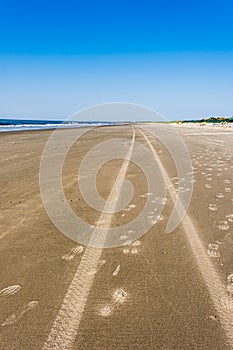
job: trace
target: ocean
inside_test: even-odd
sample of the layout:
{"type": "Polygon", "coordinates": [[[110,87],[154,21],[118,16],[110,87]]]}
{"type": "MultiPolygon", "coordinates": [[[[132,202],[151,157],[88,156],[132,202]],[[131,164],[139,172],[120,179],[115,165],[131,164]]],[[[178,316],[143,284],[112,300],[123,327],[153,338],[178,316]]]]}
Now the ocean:
{"type": "Polygon", "coordinates": [[[114,125],[115,123],[114,122],[102,121],[70,121],[62,122],[64,121],[46,120],[29,120],[23,119],[25,120],[9,119],[0,119],[0,132],[4,132],[32,130],[50,129],[61,128],[74,128],[88,126],[114,125]]]}

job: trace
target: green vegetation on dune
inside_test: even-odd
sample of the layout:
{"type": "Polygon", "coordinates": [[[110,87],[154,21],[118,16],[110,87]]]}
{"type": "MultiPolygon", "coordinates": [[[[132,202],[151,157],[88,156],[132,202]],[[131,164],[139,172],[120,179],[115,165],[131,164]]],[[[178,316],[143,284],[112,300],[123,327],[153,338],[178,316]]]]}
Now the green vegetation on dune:
{"type": "Polygon", "coordinates": [[[233,116],[231,117],[227,117],[229,118],[223,117],[214,117],[204,118],[196,120],[180,120],[175,122],[178,123],[176,122],[181,123],[233,123],[233,116]]]}

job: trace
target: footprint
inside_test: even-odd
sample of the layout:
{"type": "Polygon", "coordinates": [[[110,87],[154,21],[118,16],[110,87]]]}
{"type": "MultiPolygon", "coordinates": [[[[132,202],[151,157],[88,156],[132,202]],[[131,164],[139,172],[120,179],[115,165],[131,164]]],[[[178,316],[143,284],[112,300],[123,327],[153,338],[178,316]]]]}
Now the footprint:
{"type": "Polygon", "coordinates": [[[68,253],[63,256],[62,257],[63,260],[69,261],[75,258],[75,256],[82,253],[84,248],[82,247],[84,246],[79,246],[72,248],[69,253],[68,253]]]}
{"type": "Polygon", "coordinates": [[[209,209],[213,211],[216,211],[218,209],[216,204],[209,204],[209,209]]]}
{"type": "Polygon", "coordinates": [[[137,240],[136,241],[132,243],[129,247],[123,249],[123,253],[126,254],[133,254],[133,255],[138,253],[138,249],[137,246],[138,248],[141,244],[141,241],[137,240]]]}
{"type": "Polygon", "coordinates": [[[131,209],[132,208],[128,207],[123,210],[125,211],[130,211],[131,209]]]}
{"type": "Polygon", "coordinates": [[[225,216],[227,217],[225,218],[227,218],[229,222],[233,222],[233,214],[229,214],[225,216]]]}
{"type": "Polygon", "coordinates": [[[130,249],[128,248],[124,248],[123,251],[124,254],[129,254],[130,253],[130,249]]]}
{"type": "Polygon", "coordinates": [[[209,249],[212,250],[218,250],[219,246],[218,244],[210,243],[208,246],[209,249]]]}
{"type": "Polygon", "coordinates": [[[132,248],[127,248],[123,249],[123,253],[126,254],[137,254],[138,253],[138,249],[134,247],[132,248]]]}
{"type": "Polygon", "coordinates": [[[119,289],[118,289],[114,292],[113,297],[113,299],[116,304],[120,304],[124,303],[127,297],[127,293],[121,288],[119,289]]]}
{"type": "Polygon", "coordinates": [[[220,256],[220,254],[218,250],[219,245],[215,243],[210,243],[208,244],[208,248],[207,252],[211,258],[219,258],[220,256]]]}
{"type": "Polygon", "coordinates": [[[8,296],[13,295],[18,292],[21,288],[21,286],[19,285],[14,285],[7,287],[1,290],[0,291],[0,297],[4,297],[8,296]]]}
{"type": "Polygon", "coordinates": [[[207,183],[206,185],[205,183],[205,187],[208,188],[212,188],[212,185],[207,183]]]}
{"type": "Polygon", "coordinates": [[[228,193],[230,193],[232,191],[231,188],[225,188],[225,192],[228,193]]]}
{"type": "Polygon", "coordinates": [[[27,304],[19,311],[8,316],[2,324],[2,326],[10,325],[15,323],[19,321],[22,317],[22,316],[31,310],[38,306],[38,301],[32,301],[27,304]]]}
{"type": "Polygon", "coordinates": [[[223,221],[219,222],[219,226],[218,224],[219,229],[224,230],[228,230],[229,228],[228,221],[223,221]]]}
{"type": "Polygon", "coordinates": [[[224,182],[224,183],[229,184],[230,182],[230,180],[229,179],[225,179],[224,182]]]}
{"type": "Polygon", "coordinates": [[[115,276],[117,276],[119,274],[121,266],[119,264],[114,271],[112,275],[115,276]]]}
{"type": "Polygon", "coordinates": [[[207,252],[209,256],[215,258],[219,258],[220,257],[220,253],[216,250],[212,249],[208,249],[207,252]]]}
{"type": "Polygon", "coordinates": [[[216,241],[218,245],[220,245],[224,243],[222,242],[218,240],[216,241]]]}
{"type": "Polygon", "coordinates": [[[113,302],[109,305],[107,305],[101,308],[100,313],[101,316],[106,317],[110,315],[115,308],[121,304],[122,304],[126,301],[127,297],[127,292],[126,292],[121,288],[115,291],[112,298],[113,302]]]}
{"type": "Polygon", "coordinates": [[[137,247],[141,245],[141,241],[137,240],[136,241],[132,243],[132,245],[133,247],[137,247]]]}
{"type": "Polygon", "coordinates": [[[100,311],[100,315],[104,317],[106,317],[110,315],[112,311],[112,310],[111,306],[107,305],[108,306],[104,306],[100,311]]]}
{"type": "Polygon", "coordinates": [[[131,211],[129,210],[136,208],[136,205],[135,204],[132,204],[128,205],[128,207],[123,210],[127,211],[131,211]]]}
{"type": "MultiPolygon", "coordinates": [[[[161,204],[164,205],[167,203],[167,198],[163,198],[161,201],[161,204]]],[[[181,190],[181,187],[180,188],[181,190]]]]}
{"type": "Polygon", "coordinates": [[[220,199],[223,198],[224,198],[224,194],[222,193],[218,193],[216,196],[216,198],[220,199]]]}

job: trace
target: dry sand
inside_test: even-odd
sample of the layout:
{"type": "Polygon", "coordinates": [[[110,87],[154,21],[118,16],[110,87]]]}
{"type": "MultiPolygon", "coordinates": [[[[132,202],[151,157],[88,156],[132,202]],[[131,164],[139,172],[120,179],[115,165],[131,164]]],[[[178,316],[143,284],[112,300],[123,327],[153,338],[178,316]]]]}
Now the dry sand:
{"type": "MultiPolygon", "coordinates": [[[[228,328],[233,312],[233,299],[228,298],[227,286],[230,282],[226,279],[233,271],[232,247],[233,209],[233,154],[233,134],[231,130],[203,129],[182,126],[177,128],[189,150],[194,169],[194,190],[188,213],[206,253],[202,259],[212,266],[226,292],[224,301],[216,286],[216,296],[212,295],[215,285],[208,287],[189,240],[183,224],[170,234],[165,233],[166,224],[174,204],[169,195],[161,219],[134,245],[103,250],[100,263],[94,275],[92,284],[85,301],[84,311],[75,333],[70,335],[74,342],[71,348],[80,350],[89,349],[231,349],[233,345],[228,328]],[[220,305],[213,304],[216,297],[220,305]],[[213,248],[218,252],[211,255],[213,248]],[[222,320],[228,314],[230,319],[222,320]],[[210,248],[209,244],[218,244],[210,248]]],[[[48,217],[41,200],[39,185],[39,170],[41,156],[45,145],[52,131],[35,131],[31,132],[1,133],[0,138],[1,148],[0,201],[1,239],[0,270],[0,350],[35,350],[44,348],[55,319],[64,301],[64,297],[85,253],[86,248],[73,250],[78,245],[59,232],[48,217]]],[[[100,213],[87,205],[81,196],[77,183],[77,170],[84,156],[99,142],[116,137],[132,138],[132,128],[128,126],[93,128],[73,146],[68,155],[63,170],[63,185],[67,200],[76,214],[93,225],[98,221],[100,213]]],[[[144,206],[146,198],[141,196],[147,192],[147,183],[142,171],[134,164],[130,164],[125,177],[134,185],[133,207],[126,211],[122,211],[112,217],[112,227],[124,225],[138,215],[144,206]]],[[[103,198],[107,199],[122,164],[122,160],[112,160],[101,169],[97,178],[97,187],[103,198]]],[[[165,148],[155,139],[150,142],[155,148],[172,183],[177,188],[177,171],[165,148]]],[[[136,140],[148,147],[145,138],[136,130],[136,140]]],[[[65,135],[68,130],[60,130],[61,135],[65,135]]],[[[49,348],[56,349],[56,342],[49,348]]]]}

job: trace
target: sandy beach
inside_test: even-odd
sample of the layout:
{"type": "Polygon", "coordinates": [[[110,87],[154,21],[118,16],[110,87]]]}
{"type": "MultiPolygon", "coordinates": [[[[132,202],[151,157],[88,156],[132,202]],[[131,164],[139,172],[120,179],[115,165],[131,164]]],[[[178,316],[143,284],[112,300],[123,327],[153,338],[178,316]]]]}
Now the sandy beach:
{"type": "MultiPolygon", "coordinates": [[[[230,291],[233,284],[229,276],[233,273],[233,260],[232,256],[233,240],[232,234],[233,222],[233,159],[232,155],[233,133],[231,128],[211,128],[181,125],[175,128],[187,146],[192,163],[194,180],[192,198],[185,220],[170,234],[166,234],[166,226],[174,206],[171,190],[177,194],[179,184],[182,188],[182,179],[178,178],[177,169],[165,146],[150,134],[150,128],[160,128],[159,124],[142,131],[148,139],[143,136],[138,126],[96,127],[86,131],[68,151],[62,170],[62,184],[67,203],[82,220],[94,226],[100,221],[101,212],[86,203],[78,185],[78,173],[84,157],[98,144],[117,138],[125,138],[125,151],[130,143],[137,142],[149,150],[153,148],[165,170],[168,177],[167,192],[163,210],[156,224],[134,242],[126,244],[130,233],[125,231],[126,239],[125,245],[107,249],[87,248],[84,244],[72,241],[59,231],[48,216],[41,198],[39,181],[41,157],[52,130],[1,133],[0,138],[1,149],[0,160],[0,241],[0,264],[1,268],[0,289],[0,350],[75,349],[216,349],[229,349],[233,347],[232,327],[233,313],[233,304],[230,291]],[[99,253],[96,263],[88,260],[99,253]],[[86,264],[92,268],[80,269],[86,264]],[[75,291],[73,287],[80,291],[81,296],[75,291]]],[[[149,196],[146,177],[138,165],[129,161],[124,178],[132,183],[134,190],[130,205],[109,217],[110,227],[115,228],[125,225],[139,216],[149,196]]],[[[104,200],[108,199],[124,160],[112,159],[99,170],[96,179],[96,186],[100,195],[104,200]]],[[[62,140],[69,138],[70,130],[59,130],[62,140]]],[[[94,170],[90,167],[85,176],[90,176],[94,170]]],[[[107,151],[114,154],[117,144],[107,151]]],[[[139,158],[143,160],[143,149],[139,158]]]]}

